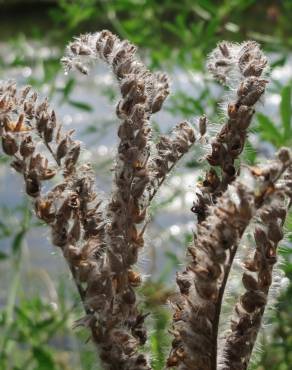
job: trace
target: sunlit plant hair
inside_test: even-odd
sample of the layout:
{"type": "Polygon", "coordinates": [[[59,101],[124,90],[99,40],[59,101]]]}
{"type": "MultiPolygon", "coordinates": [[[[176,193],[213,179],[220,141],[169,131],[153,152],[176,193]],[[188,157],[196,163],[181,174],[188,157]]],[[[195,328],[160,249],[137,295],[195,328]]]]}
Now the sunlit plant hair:
{"type": "Polygon", "coordinates": [[[26,193],[31,197],[36,216],[47,224],[51,231],[51,242],[61,250],[70,269],[84,308],[84,315],[75,324],[87,328],[105,369],[114,370],[151,370],[151,359],[143,347],[147,340],[146,318],[149,314],[141,310],[136,289],[142,284],[141,275],[136,266],[140,252],[145,246],[144,235],[149,222],[148,209],[158,190],[176,164],[196,142],[196,137],[203,137],[210,147],[205,159],[209,166],[202,182],[198,184],[192,210],[196,215],[196,230],[192,243],[188,248],[186,265],[177,275],[177,293],[169,300],[174,312],[169,332],[173,339],[166,367],[186,370],[247,369],[269,297],[269,290],[273,280],[273,267],[277,260],[277,246],[283,235],[283,226],[291,201],[292,174],[290,151],[283,147],[273,160],[263,166],[241,168],[238,162],[257,103],[265,92],[267,60],[256,43],[251,41],[239,45],[221,42],[208,59],[208,69],[220,81],[232,89],[233,93],[228,95],[226,121],[214,137],[209,135],[207,116],[200,117],[198,129],[185,121],[178,123],[169,135],[161,135],[154,144],[151,123],[152,115],[158,112],[169,94],[169,82],[166,74],[150,72],[136,55],[136,47],[127,41],[122,41],[108,30],[81,36],[68,45],[66,55],[62,60],[67,74],[73,68],[86,75],[94,61],[101,60],[109,66],[118,83],[121,96],[116,106],[118,143],[111,193],[108,200],[103,199],[95,183],[95,176],[90,164],[83,162],[80,142],[74,138],[74,131],[65,131],[47,100],[41,101],[30,87],[18,89],[14,82],[2,82],[0,88],[0,114],[2,145],[3,152],[12,158],[11,166],[23,176],[26,193]],[[254,225],[254,247],[250,256],[242,262],[245,269],[241,278],[245,291],[238,299],[230,323],[230,329],[219,339],[219,323],[226,285],[233,262],[246,230],[254,225]]]}

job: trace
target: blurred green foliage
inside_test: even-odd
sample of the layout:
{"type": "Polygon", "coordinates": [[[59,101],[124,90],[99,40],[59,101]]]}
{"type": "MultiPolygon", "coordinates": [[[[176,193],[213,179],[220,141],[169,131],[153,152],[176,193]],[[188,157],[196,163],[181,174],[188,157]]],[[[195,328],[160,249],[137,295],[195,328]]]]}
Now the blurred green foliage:
{"type": "MultiPolygon", "coordinates": [[[[214,0],[163,0],[159,1],[151,0],[99,0],[17,1],[8,0],[0,2],[0,38],[7,43],[13,52],[10,58],[0,58],[1,78],[7,78],[5,71],[28,66],[41,69],[41,76],[30,75],[25,82],[40,88],[47,84],[49,98],[56,97],[59,104],[68,104],[77,111],[91,112],[93,108],[86,102],[71,98],[77,85],[74,77],[68,78],[64,87],[58,87],[57,80],[63,47],[72,36],[84,32],[95,31],[106,27],[140,47],[142,55],[153,69],[162,67],[173,71],[177,68],[187,71],[191,84],[196,84],[192,74],[200,72],[204,87],[196,98],[185,88],[178,89],[170,98],[166,110],[171,114],[190,119],[205,112],[207,106],[210,119],[220,123],[218,106],[221,96],[215,95],[204,72],[204,64],[206,56],[219,40],[240,41],[254,39],[260,42],[265,50],[274,53],[272,69],[286,64],[292,45],[292,2],[288,0],[277,1],[235,0],[218,1],[214,0]],[[54,52],[46,57],[31,57],[27,51],[27,40],[40,40],[54,48],[54,52]]],[[[28,294],[22,282],[23,245],[28,231],[38,226],[25,202],[15,209],[1,207],[0,242],[9,241],[10,248],[0,248],[0,264],[8,264],[11,275],[5,301],[0,308],[0,370],[43,370],[78,369],[86,370],[99,368],[95,355],[86,341],[85,333],[75,336],[71,329],[73,321],[81,315],[80,308],[76,306],[74,294],[68,287],[58,286],[58,307],[52,306],[45,297],[28,294]],[[17,227],[10,214],[18,215],[17,227]]],[[[155,370],[162,369],[169,339],[166,333],[170,318],[165,305],[168,297],[171,293],[169,281],[179,262],[175,253],[168,250],[165,254],[165,267],[156,279],[148,280],[141,292],[145,299],[145,310],[151,313],[152,319],[148,322],[152,329],[149,344],[155,370]]],[[[264,330],[262,350],[252,368],[256,370],[290,370],[292,362],[292,283],[282,295],[271,318],[272,329],[264,330]]],[[[262,141],[271,144],[275,148],[285,145],[291,147],[292,136],[291,113],[291,79],[282,85],[274,80],[270,90],[280,98],[279,110],[276,120],[263,112],[257,114],[253,131],[262,141]]],[[[292,250],[291,245],[292,217],[287,222],[288,237],[281,250],[286,275],[292,282],[292,250]]],[[[250,140],[244,153],[244,160],[255,164],[260,153],[250,140]]],[[[95,124],[88,122],[83,134],[103,135],[108,125],[107,121],[97,129],[95,124]]],[[[153,217],[167,206],[177,194],[175,193],[151,209],[153,217]]],[[[186,233],[184,242],[173,237],[168,239],[184,248],[190,241],[192,236],[186,233]]],[[[115,101],[115,92],[110,89],[103,91],[110,101],[115,101]]],[[[189,170],[198,166],[197,162],[191,160],[186,163],[189,170]]],[[[7,158],[1,155],[0,166],[6,166],[7,158]]],[[[155,123],[155,132],[160,130],[155,123]]]]}

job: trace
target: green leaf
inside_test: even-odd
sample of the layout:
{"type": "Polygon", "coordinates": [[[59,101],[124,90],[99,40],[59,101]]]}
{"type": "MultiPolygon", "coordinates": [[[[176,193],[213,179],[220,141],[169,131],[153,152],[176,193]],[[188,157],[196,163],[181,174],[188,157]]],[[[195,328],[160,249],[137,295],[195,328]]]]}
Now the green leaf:
{"type": "Polygon", "coordinates": [[[10,159],[9,156],[4,155],[0,155],[0,164],[4,164],[8,163],[10,159]]]}
{"type": "Polygon", "coordinates": [[[291,133],[291,116],[292,112],[291,105],[291,87],[292,86],[288,85],[282,88],[281,94],[280,113],[285,137],[289,136],[291,133]]]}
{"type": "Polygon", "coordinates": [[[22,327],[26,327],[32,329],[34,326],[34,321],[31,319],[29,310],[25,307],[23,307],[17,306],[16,308],[15,306],[15,311],[17,314],[17,324],[21,326],[22,327]]]}
{"type": "Polygon", "coordinates": [[[63,89],[59,89],[63,92],[63,96],[64,100],[67,100],[72,92],[74,88],[75,84],[75,79],[71,78],[67,81],[67,82],[63,89]]]}
{"type": "Polygon", "coordinates": [[[282,135],[280,131],[271,120],[270,118],[263,114],[258,112],[257,116],[259,125],[259,133],[261,137],[265,140],[270,142],[276,146],[278,147],[282,145],[283,141],[283,139],[282,135]]]}
{"type": "Polygon", "coordinates": [[[3,260],[8,258],[9,256],[5,253],[1,251],[0,252],[0,260],[3,260]]]}
{"type": "Polygon", "coordinates": [[[69,100],[69,104],[73,106],[78,109],[90,112],[93,110],[92,106],[86,103],[72,100],[69,100]]]}
{"type": "Polygon", "coordinates": [[[22,242],[25,235],[25,230],[22,230],[18,232],[14,238],[13,242],[12,243],[12,251],[14,255],[18,253],[21,247],[22,242]]]}
{"type": "Polygon", "coordinates": [[[4,238],[9,236],[11,235],[11,231],[8,225],[7,225],[0,221],[0,238],[4,238]]]}
{"type": "Polygon", "coordinates": [[[52,354],[47,350],[43,347],[34,347],[33,349],[33,353],[34,357],[37,362],[38,366],[37,366],[36,370],[52,370],[56,369],[52,354]]]}

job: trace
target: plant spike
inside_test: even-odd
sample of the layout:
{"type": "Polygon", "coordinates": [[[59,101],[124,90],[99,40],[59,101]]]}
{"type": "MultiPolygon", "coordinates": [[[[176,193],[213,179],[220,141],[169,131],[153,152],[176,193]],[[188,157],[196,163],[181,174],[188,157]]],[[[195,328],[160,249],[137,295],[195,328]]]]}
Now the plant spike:
{"type": "MultiPolygon", "coordinates": [[[[219,132],[211,142],[211,151],[206,158],[211,167],[207,172],[204,180],[197,193],[197,199],[192,209],[197,215],[199,223],[206,219],[208,207],[211,203],[216,202],[216,198],[222,194],[235,179],[239,171],[235,167],[235,162],[242,152],[246,141],[247,133],[250,124],[255,111],[254,107],[265,91],[265,87],[268,81],[260,77],[265,73],[267,65],[267,61],[256,42],[249,41],[239,45],[225,42],[221,42],[214,51],[209,55],[208,68],[215,78],[236,92],[235,97],[231,96],[227,106],[227,121],[222,127],[219,132]],[[220,175],[217,174],[216,167],[220,168],[220,175]]],[[[201,127],[205,128],[206,122],[206,117],[201,117],[199,122],[201,127]]]]}

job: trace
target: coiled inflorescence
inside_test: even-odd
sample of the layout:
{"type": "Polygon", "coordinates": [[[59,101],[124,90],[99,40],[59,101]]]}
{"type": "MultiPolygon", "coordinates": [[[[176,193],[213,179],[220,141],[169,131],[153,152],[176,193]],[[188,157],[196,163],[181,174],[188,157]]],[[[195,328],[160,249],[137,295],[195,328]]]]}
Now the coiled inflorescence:
{"type": "MultiPolygon", "coordinates": [[[[197,194],[197,200],[192,210],[198,215],[199,222],[203,220],[206,216],[207,205],[215,201],[217,197],[225,191],[228,185],[236,178],[237,172],[235,165],[235,161],[243,151],[247,135],[247,130],[250,124],[255,111],[254,107],[264,93],[267,82],[262,76],[266,71],[267,61],[256,42],[249,41],[239,45],[223,42],[211,53],[209,57],[208,68],[215,78],[228,85],[229,88],[236,90],[235,97],[231,96],[227,109],[227,121],[222,127],[217,135],[211,142],[211,153],[207,155],[207,161],[212,167],[208,171],[203,182],[200,190],[197,194]],[[219,167],[220,171],[215,171],[215,167],[219,167]]],[[[206,118],[201,118],[201,122],[206,121],[206,118]]]]}
{"type": "Polygon", "coordinates": [[[109,201],[101,201],[95,188],[94,176],[89,164],[79,164],[81,143],[73,139],[73,131],[65,132],[46,101],[39,103],[37,95],[28,87],[18,93],[14,83],[2,84],[0,92],[0,108],[2,147],[6,154],[13,157],[12,166],[23,175],[27,194],[34,198],[36,215],[51,227],[53,244],[61,248],[72,273],[84,306],[86,315],[76,323],[88,327],[93,341],[98,348],[105,367],[109,369],[145,370],[150,368],[147,356],[137,350],[146,342],[147,336],[144,321],[146,317],[138,308],[135,290],[142,282],[141,275],[132,268],[138,258],[138,253],[145,243],[143,237],[147,223],[147,209],[153,197],[169,172],[180,158],[187,152],[195,140],[194,131],[186,121],[175,128],[172,138],[165,136],[160,138],[156,149],[151,140],[150,116],[159,111],[169,92],[169,83],[166,74],[150,72],[135,56],[136,48],[127,41],[122,41],[107,30],[91,35],[83,35],[68,46],[68,54],[62,61],[68,71],[73,66],[85,75],[88,71],[87,63],[95,59],[102,59],[110,66],[117,79],[121,93],[121,98],[117,105],[116,112],[121,122],[118,131],[119,142],[113,182],[113,189],[109,201]],[[42,183],[53,178],[62,180],[56,185],[51,183],[51,190],[45,191],[42,183]]]}
{"type": "MultiPolygon", "coordinates": [[[[87,63],[96,58],[104,60],[111,68],[119,84],[121,94],[121,98],[116,107],[116,113],[121,122],[118,131],[119,141],[112,196],[106,210],[107,216],[110,220],[107,227],[107,254],[108,262],[107,271],[108,279],[114,276],[112,292],[111,309],[104,314],[104,318],[108,323],[106,327],[110,325],[114,317],[119,327],[126,323],[126,328],[120,328],[121,334],[132,345],[129,355],[133,356],[137,344],[143,345],[146,340],[146,331],[143,325],[144,315],[138,311],[134,287],[140,285],[141,279],[138,273],[132,270],[132,266],[137,262],[138,253],[144,244],[143,235],[145,231],[147,211],[149,205],[161,182],[156,180],[164,178],[171,169],[169,162],[175,164],[182,155],[187,152],[195,140],[194,131],[188,123],[181,124],[176,130],[177,136],[168,148],[168,157],[165,157],[166,150],[162,151],[162,144],[158,145],[157,152],[152,151],[150,118],[152,114],[158,112],[169,93],[169,84],[167,76],[161,73],[151,73],[135,56],[136,48],[127,41],[123,41],[108,31],[104,31],[95,34],[82,36],[69,45],[67,55],[63,60],[66,69],[74,67],[84,73],[87,69],[87,63]]],[[[102,342],[103,356],[105,360],[117,364],[120,359],[120,355],[113,352],[115,348],[111,345],[113,337],[107,333],[103,338],[102,342]]],[[[149,365],[145,359],[145,369],[149,365]]],[[[166,136],[165,140],[172,140],[166,136]]],[[[113,333],[117,337],[117,330],[113,333]]],[[[160,138],[160,144],[164,138],[160,138]]],[[[136,364],[133,368],[139,368],[136,364]]]]}

